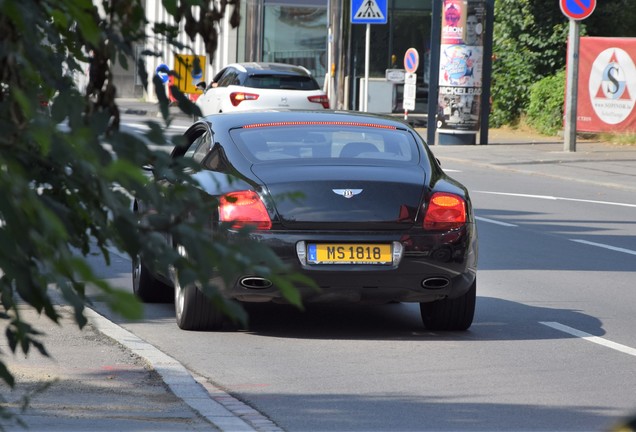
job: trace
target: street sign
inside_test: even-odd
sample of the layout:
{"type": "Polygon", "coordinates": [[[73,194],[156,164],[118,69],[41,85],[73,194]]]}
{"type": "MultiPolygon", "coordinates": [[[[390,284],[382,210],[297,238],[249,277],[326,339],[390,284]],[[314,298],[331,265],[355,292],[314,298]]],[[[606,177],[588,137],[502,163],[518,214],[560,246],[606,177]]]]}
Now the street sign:
{"type": "Polygon", "coordinates": [[[560,0],[560,6],[563,13],[567,18],[574,20],[582,20],[590,16],[594,10],[596,6],[596,0],[560,0]]]}
{"type": "Polygon", "coordinates": [[[175,79],[175,83],[178,89],[184,93],[191,94],[195,94],[201,92],[196,86],[202,79],[205,74],[206,57],[202,56],[185,54],[176,54],[174,61],[174,69],[177,73],[177,78],[175,79]]]}
{"type": "Polygon", "coordinates": [[[351,24],[386,24],[388,20],[387,5],[387,0],[351,0],[351,24]]]}
{"type": "Polygon", "coordinates": [[[415,99],[404,99],[403,102],[403,109],[406,111],[411,111],[415,110],[415,99]]]}
{"type": "Polygon", "coordinates": [[[409,72],[405,74],[403,96],[403,107],[406,111],[415,109],[415,104],[417,85],[417,74],[409,72]]]}
{"type": "Polygon", "coordinates": [[[405,70],[401,69],[386,69],[385,72],[385,77],[387,81],[395,83],[403,83],[405,78],[405,70]]]}
{"type": "Polygon", "coordinates": [[[419,63],[419,56],[418,51],[414,48],[409,48],[406,52],[404,58],[404,66],[406,71],[410,73],[415,73],[418,67],[419,63]]]}
{"type": "Polygon", "coordinates": [[[405,84],[416,85],[417,83],[417,75],[414,73],[406,73],[404,77],[404,82],[405,84]]]}

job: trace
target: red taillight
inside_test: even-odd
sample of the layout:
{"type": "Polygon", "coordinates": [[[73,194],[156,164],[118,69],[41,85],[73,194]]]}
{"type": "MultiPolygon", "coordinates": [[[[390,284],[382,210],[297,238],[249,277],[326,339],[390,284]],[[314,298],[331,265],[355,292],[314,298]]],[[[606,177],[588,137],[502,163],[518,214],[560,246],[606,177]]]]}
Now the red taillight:
{"type": "Polygon", "coordinates": [[[259,196],[255,191],[239,191],[226,194],[219,199],[219,217],[221,222],[232,222],[232,228],[240,228],[247,225],[251,225],[260,230],[266,230],[271,228],[272,223],[266,208],[259,196]]]}
{"type": "Polygon", "coordinates": [[[313,103],[318,103],[322,104],[323,108],[328,109],[330,109],[328,96],[324,95],[316,95],[314,96],[310,96],[309,95],[308,100],[313,103]]]}
{"type": "Polygon", "coordinates": [[[256,100],[260,97],[259,96],[258,94],[239,92],[234,92],[230,94],[230,100],[233,106],[237,106],[242,102],[248,100],[256,100]]]}
{"type": "Polygon", "coordinates": [[[428,206],[426,212],[423,225],[425,229],[436,230],[442,230],[455,229],[463,226],[466,222],[466,201],[461,197],[450,193],[436,192],[431,198],[428,206]]]}

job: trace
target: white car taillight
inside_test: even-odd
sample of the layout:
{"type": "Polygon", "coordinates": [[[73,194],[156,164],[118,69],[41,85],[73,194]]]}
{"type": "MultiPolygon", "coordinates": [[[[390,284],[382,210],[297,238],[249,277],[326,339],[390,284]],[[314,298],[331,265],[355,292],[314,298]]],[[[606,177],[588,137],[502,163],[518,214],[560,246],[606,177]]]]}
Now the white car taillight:
{"type": "Polygon", "coordinates": [[[328,109],[330,108],[329,104],[329,100],[327,96],[325,95],[316,95],[314,96],[310,96],[309,95],[308,100],[313,103],[318,103],[322,104],[323,108],[328,109]]]}
{"type": "Polygon", "coordinates": [[[257,100],[260,96],[257,94],[241,92],[234,92],[229,95],[232,105],[236,107],[237,106],[242,102],[248,100],[257,100]]]}

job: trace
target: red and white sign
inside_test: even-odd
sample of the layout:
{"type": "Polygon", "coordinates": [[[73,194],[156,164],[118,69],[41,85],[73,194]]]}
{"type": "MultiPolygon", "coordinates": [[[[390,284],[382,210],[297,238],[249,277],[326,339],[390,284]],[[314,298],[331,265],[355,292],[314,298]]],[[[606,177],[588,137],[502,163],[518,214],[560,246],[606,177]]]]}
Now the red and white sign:
{"type": "Polygon", "coordinates": [[[629,38],[581,37],[580,42],[579,75],[578,81],[577,130],[591,132],[636,132],[636,39],[629,38]]]}
{"type": "Polygon", "coordinates": [[[404,65],[406,72],[411,73],[415,73],[418,67],[419,63],[419,56],[418,51],[414,48],[409,48],[406,52],[404,58],[404,65]]]}

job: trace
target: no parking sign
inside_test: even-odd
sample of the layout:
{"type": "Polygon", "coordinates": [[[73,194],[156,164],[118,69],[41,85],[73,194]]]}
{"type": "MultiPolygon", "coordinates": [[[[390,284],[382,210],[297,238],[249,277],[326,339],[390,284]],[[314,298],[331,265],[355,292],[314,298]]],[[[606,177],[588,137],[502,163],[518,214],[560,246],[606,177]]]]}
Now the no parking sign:
{"type": "Polygon", "coordinates": [[[418,51],[414,48],[409,48],[406,52],[404,58],[404,66],[406,71],[410,73],[415,73],[418,67],[419,63],[419,56],[418,51]]]}
{"type": "Polygon", "coordinates": [[[571,19],[576,20],[582,20],[590,16],[594,10],[596,6],[596,0],[560,0],[561,9],[565,16],[571,19]]]}

